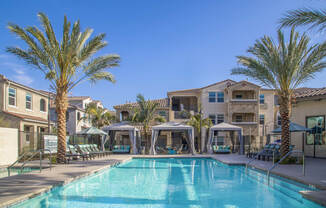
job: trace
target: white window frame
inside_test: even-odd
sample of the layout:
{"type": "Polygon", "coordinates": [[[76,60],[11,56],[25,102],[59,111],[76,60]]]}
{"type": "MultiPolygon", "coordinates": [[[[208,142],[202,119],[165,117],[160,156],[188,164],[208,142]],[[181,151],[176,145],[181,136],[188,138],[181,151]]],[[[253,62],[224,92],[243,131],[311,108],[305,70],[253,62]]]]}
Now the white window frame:
{"type": "Polygon", "coordinates": [[[225,93],[222,91],[220,91],[216,93],[216,102],[219,103],[224,103],[225,101],[225,93]],[[220,102],[219,99],[219,94],[222,93],[223,93],[223,102],[220,102]]]}
{"type": "Polygon", "coordinates": [[[17,89],[15,88],[9,87],[8,90],[8,105],[11,106],[16,107],[17,105],[17,89]],[[13,97],[15,102],[14,105],[11,105],[10,102],[10,98],[12,98],[10,95],[10,89],[13,89],[15,92],[15,96],[13,97]]]}
{"type": "Polygon", "coordinates": [[[28,92],[26,92],[25,99],[25,106],[26,110],[31,111],[32,111],[33,107],[32,101],[33,99],[32,94],[28,92]],[[27,103],[30,102],[30,108],[27,108],[27,103]],[[27,97],[30,96],[30,101],[27,101],[27,97]]]}

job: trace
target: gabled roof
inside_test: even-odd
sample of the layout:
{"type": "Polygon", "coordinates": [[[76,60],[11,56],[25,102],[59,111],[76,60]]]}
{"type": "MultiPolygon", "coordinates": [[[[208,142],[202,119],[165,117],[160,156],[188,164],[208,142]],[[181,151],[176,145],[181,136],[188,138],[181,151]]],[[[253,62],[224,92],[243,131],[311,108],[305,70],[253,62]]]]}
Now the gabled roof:
{"type": "Polygon", "coordinates": [[[237,86],[238,85],[245,84],[250,85],[255,87],[260,88],[260,86],[248,81],[244,80],[241,81],[237,82],[236,82],[230,85],[229,87],[237,86]]]}
{"type": "Polygon", "coordinates": [[[170,91],[167,93],[183,92],[189,92],[193,91],[196,92],[201,90],[204,89],[208,88],[212,86],[220,84],[226,82],[231,82],[230,84],[238,83],[236,82],[235,81],[230,79],[225,79],[227,80],[220,81],[206,86],[199,88],[188,89],[182,90],[170,91]]]}
{"type": "MultiPolygon", "coordinates": [[[[160,99],[150,100],[152,102],[160,104],[157,106],[160,108],[165,108],[169,107],[169,102],[168,98],[164,98],[160,99]]],[[[138,103],[137,102],[133,102],[133,103],[120,104],[120,105],[113,106],[114,109],[125,108],[133,108],[138,107],[138,103]]]]}

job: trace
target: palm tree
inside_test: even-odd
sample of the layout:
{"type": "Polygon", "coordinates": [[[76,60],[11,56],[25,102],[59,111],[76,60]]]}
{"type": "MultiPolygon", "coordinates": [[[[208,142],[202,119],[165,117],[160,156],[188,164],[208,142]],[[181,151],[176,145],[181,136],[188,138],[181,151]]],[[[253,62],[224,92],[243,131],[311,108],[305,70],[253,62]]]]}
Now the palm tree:
{"type": "Polygon", "coordinates": [[[89,115],[91,120],[92,126],[93,126],[100,129],[101,128],[106,125],[109,125],[116,121],[116,117],[109,112],[102,108],[98,107],[97,106],[95,103],[90,103],[86,108],[86,116],[80,119],[88,119],[88,117],[89,115]]]}
{"type": "Polygon", "coordinates": [[[135,108],[134,112],[131,118],[131,121],[135,123],[139,123],[142,125],[145,139],[146,143],[146,149],[149,150],[151,142],[149,136],[149,129],[152,124],[156,122],[165,122],[165,119],[161,116],[157,115],[156,112],[158,108],[159,103],[155,103],[149,100],[146,101],[143,95],[139,94],[137,96],[137,100],[138,106],[139,107],[135,108]]]}
{"type": "Polygon", "coordinates": [[[304,34],[300,36],[292,27],[289,42],[285,43],[283,31],[278,30],[278,44],[275,44],[271,37],[266,36],[256,41],[253,47],[250,47],[247,52],[253,55],[255,57],[239,56],[237,58],[239,63],[242,67],[235,68],[232,70],[232,74],[237,74],[244,75],[262,83],[264,85],[270,88],[276,89],[279,99],[282,130],[282,143],[281,148],[282,156],[289,152],[290,133],[289,130],[289,121],[291,109],[291,104],[294,89],[306,81],[314,77],[316,73],[321,71],[326,65],[324,58],[326,54],[326,44],[316,44],[312,46],[309,46],[310,39],[304,34]]]}
{"type": "Polygon", "coordinates": [[[57,161],[61,162],[65,162],[66,142],[66,113],[68,104],[67,99],[67,94],[76,86],[82,82],[87,80],[94,84],[100,80],[106,80],[110,82],[115,82],[113,75],[104,69],[118,66],[119,60],[119,55],[105,55],[93,58],[95,53],[106,46],[108,44],[104,40],[105,34],[100,34],[90,39],[93,30],[88,28],[83,33],[81,30],[79,20],[72,25],[64,16],[63,35],[59,43],[48,17],[42,13],[38,14],[43,30],[35,26],[31,26],[24,28],[12,23],[8,25],[9,30],[21,39],[27,44],[27,49],[22,49],[18,47],[8,47],[7,51],[17,56],[33,66],[37,69],[44,73],[45,78],[49,80],[51,89],[55,91],[56,96],[55,98],[56,110],[58,117],[58,146],[57,161]]]}
{"type": "Polygon", "coordinates": [[[283,18],[280,19],[280,26],[282,27],[295,26],[310,26],[310,29],[314,28],[318,28],[320,32],[326,29],[326,9],[322,10],[303,8],[305,9],[300,9],[288,11],[283,18]]]}
{"type": "MultiPolygon", "coordinates": [[[[187,124],[193,127],[198,134],[199,135],[199,139],[198,144],[200,144],[201,144],[202,140],[202,128],[208,129],[213,125],[211,120],[208,118],[203,118],[203,116],[201,112],[201,110],[199,110],[200,113],[194,115],[190,115],[190,118],[187,124]]],[[[198,149],[201,151],[201,148],[198,149]]],[[[199,148],[200,146],[202,145],[199,145],[199,148]]],[[[199,108],[201,108],[200,106],[199,108]]]]}

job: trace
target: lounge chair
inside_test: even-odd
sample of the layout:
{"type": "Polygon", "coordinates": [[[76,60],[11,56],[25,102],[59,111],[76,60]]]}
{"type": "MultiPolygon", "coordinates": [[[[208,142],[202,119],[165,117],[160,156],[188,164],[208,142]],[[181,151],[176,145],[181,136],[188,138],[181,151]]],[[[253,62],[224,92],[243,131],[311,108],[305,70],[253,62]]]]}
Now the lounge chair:
{"type": "Polygon", "coordinates": [[[84,162],[85,158],[87,160],[89,157],[89,155],[85,154],[78,153],[77,149],[72,145],[67,145],[67,151],[66,156],[68,160],[68,164],[70,160],[75,159],[79,159],[81,156],[84,162]]]}
{"type": "Polygon", "coordinates": [[[98,151],[97,151],[94,149],[93,148],[91,144],[85,144],[85,147],[89,152],[94,154],[98,156],[99,157],[101,157],[105,155],[104,152],[98,151]]]}
{"type": "Polygon", "coordinates": [[[112,152],[115,153],[130,153],[130,146],[128,145],[114,145],[112,152]]]}
{"type": "Polygon", "coordinates": [[[219,153],[226,154],[231,153],[231,149],[230,146],[226,145],[213,145],[213,152],[215,153],[219,153]]]}
{"type": "Polygon", "coordinates": [[[90,144],[91,148],[92,148],[96,151],[98,152],[102,152],[104,155],[108,155],[112,153],[112,151],[104,151],[106,150],[102,151],[100,150],[96,144],[90,144]]]}
{"type": "Polygon", "coordinates": [[[95,156],[97,155],[91,152],[83,145],[75,145],[77,146],[77,150],[78,150],[80,154],[84,154],[88,155],[90,159],[97,157],[95,156]]]}

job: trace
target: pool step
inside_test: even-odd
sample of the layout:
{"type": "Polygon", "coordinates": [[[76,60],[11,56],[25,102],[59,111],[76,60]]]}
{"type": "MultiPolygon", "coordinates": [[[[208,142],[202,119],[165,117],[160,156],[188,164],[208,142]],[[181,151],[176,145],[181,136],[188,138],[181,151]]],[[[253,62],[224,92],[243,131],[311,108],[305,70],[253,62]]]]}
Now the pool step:
{"type": "Polygon", "coordinates": [[[303,203],[302,196],[298,192],[304,190],[304,188],[288,183],[276,178],[272,177],[270,179],[270,184],[268,185],[267,177],[265,174],[258,172],[254,170],[249,170],[248,168],[248,171],[247,178],[269,186],[269,187],[274,189],[283,194],[301,203],[303,203]]]}

